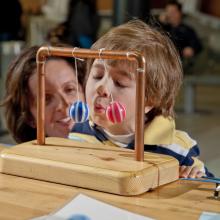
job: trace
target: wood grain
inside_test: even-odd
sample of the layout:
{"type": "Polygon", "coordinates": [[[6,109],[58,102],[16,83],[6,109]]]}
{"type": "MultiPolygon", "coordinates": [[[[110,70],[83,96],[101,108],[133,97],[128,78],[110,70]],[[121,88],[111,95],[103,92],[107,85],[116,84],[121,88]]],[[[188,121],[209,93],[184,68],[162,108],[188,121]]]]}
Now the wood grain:
{"type": "Polygon", "coordinates": [[[123,209],[139,214],[157,219],[168,219],[172,220],[199,219],[199,217],[203,211],[214,212],[220,213],[220,201],[210,199],[213,193],[214,184],[193,182],[177,181],[160,187],[154,190],[138,196],[127,197],[90,190],[69,186],[52,183],[36,180],[3,174],[0,174],[0,219],[9,220],[23,220],[51,213],[60,208],[71,199],[79,193],[85,194],[99,200],[123,209]]]}
{"type": "Polygon", "coordinates": [[[104,145],[89,145],[85,143],[59,138],[47,138],[45,146],[37,145],[35,141],[21,144],[10,149],[2,150],[0,160],[0,171],[4,173],[27,177],[42,180],[76,186],[123,195],[135,195],[143,193],[151,189],[170,182],[175,181],[178,177],[178,162],[172,157],[164,155],[149,153],[145,153],[144,158],[144,162],[139,162],[134,159],[134,151],[116,147],[104,145]]]}

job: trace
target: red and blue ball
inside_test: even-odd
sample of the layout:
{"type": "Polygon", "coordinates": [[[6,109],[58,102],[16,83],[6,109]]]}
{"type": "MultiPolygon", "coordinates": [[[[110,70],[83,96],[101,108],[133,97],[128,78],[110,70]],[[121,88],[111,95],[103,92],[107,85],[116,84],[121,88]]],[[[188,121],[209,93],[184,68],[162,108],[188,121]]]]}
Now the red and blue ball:
{"type": "Polygon", "coordinates": [[[69,112],[69,116],[77,123],[82,123],[88,120],[89,116],[89,108],[87,104],[81,101],[78,101],[74,103],[70,106],[69,112]]]}
{"type": "Polygon", "coordinates": [[[115,124],[115,123],[119,123],[123,122],[124,118],[125,120],[126,114],[126,110],[124,106],[119,102],[115,101],[112,102],[107,106],[106,111],[106,116],[108,120],[115,124]]]}

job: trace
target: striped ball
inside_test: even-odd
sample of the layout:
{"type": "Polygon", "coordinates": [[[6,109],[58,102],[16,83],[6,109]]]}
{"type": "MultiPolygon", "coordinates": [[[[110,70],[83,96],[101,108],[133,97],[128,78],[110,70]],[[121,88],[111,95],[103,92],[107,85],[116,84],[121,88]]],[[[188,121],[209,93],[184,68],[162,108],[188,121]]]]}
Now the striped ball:
{"type": "Polygon", "coordinates": [[[81,101],[78,101],[76,102],[70,106],[69,112],[69,116],[77,123],[82,123],[88,120],[89,116],[89,108],[87,104],[81,101]]]}
{"type": "Polygon", "coordinates": [[[120,103],[116,101],[112,102],[111,102],[106,109],[106,115],[107,119],[113,123],[121,123],[124,119],[126,116],[126,110],[124,106],[120,103]]]}

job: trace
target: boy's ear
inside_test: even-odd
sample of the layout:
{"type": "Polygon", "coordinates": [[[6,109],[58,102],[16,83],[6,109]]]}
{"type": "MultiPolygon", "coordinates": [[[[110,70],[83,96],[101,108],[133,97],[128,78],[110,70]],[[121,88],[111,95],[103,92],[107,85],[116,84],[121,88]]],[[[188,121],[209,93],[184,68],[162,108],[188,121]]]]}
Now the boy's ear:
{"type": "Polygon", "coordinates": [[[151,106],[145,106],[145,114],[146,114],[151,111],[153,107],[151,106]]]}

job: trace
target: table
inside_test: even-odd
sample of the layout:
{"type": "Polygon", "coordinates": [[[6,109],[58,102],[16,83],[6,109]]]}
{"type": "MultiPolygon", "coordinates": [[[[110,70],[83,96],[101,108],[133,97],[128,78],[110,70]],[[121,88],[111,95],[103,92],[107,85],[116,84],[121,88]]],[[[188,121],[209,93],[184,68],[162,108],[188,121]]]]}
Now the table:
{"type": "Polygon", "coordinates": [[[95,191],[64,185],[30,179],[4,174],[0,174],[0,219],[8,220],[11,219],[28,219],[50,213],[60,208],[71,199],[79,193],[83,193],[89,196],[112,205],[143,215],[158,219],[198,219],[203,211],[216,212],[220,212],[220,201],[210,198],[213,194],[214,184],[207,183],[191,182],[180,180],[160,187],[155,190],[138,196],[126,197],[95,191]]]}
{"type": "MultiPolygon", "coordinates": [[[[191,219],[198,219],[203,211],[214,212],[220,213],[220,200],[213,200],[213,195],[215,184],[179,180],[169,184],[161,186],[154,190],[138,196],[132,196],[128,197],[116,195],[80,188],[64,185],[42,181],[4,174],[0,173],[0,219],[9,220],[23,220],[48,214],[60,208],[77,195],[77,194],[82,193],[99,200],[120,208],[139,214],[157,219],[191,219]]],[[[0,145],[0,151],[6,148],[2,145],[0,145]]]]}

